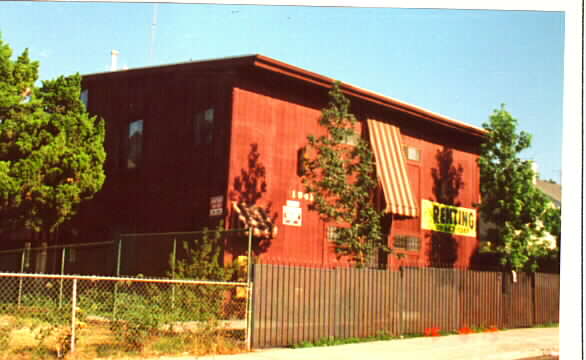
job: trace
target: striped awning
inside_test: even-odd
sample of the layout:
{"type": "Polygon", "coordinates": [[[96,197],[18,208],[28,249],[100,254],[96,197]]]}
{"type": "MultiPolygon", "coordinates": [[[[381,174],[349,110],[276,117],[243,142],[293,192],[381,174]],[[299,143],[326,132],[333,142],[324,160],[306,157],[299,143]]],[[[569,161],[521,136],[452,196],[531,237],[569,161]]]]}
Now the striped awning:
{"type": "Polygon", "coordinates": [[[410,184],[406,169],[405,161],[402,149],[400,130],[395,126],[377,120],[367,119],[370,136],[370,141],[375,155],[377,174],[382,186],[386,202],[385,212],[389,212],[394,214],[412,217],[417,216],[417,208],[410,184]]]}

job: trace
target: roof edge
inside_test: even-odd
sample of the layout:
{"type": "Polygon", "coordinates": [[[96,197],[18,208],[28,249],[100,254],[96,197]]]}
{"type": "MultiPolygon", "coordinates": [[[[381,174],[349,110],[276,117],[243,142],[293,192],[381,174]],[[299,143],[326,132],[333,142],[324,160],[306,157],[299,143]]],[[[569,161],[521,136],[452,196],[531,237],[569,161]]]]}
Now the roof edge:
{"type": "MultiPolygon", "coordinates": [[[[412,104],[385,96],[369,90],[364,89],[348,83],[341,82],[341,90],[347,94],[400,111],[409,113],[415,116],[424,118],[442,125],[463,130],[468,133],[479,136],[484,136],[488,133],[485,129],[442,115],[412,104]]],[[[257,54],[252,64],[256,67],[279,73],[324,87],[331,88],[336,80],[274,59],[263,55],[257,54]]]]}
{"type": "MultiPolygon", "coordinates": [[[[99,77],[118,77],[143,72],[150,72],[160,70],[174,70],[178,67],[185,69],[209,66],[213,67],[230,66],[250,66],[281,74],[326,88],[331,88],[336,80],[332,78],[259,54],[245,55],[212,59],[207,59],[169,64],[128,69],[126,70],[110,71],[81,75],[85,79],[89,80],[99,77]]],[[[484,137],[488,132],[482,128],[442,115],[418,106],[373,92],[345,82],[341,82],[341,90],[348,95],[381,105],[411,115],[476,136],[484,137]]]]}
{"type": "Polygon", "coordinates": [[[254,61],[259,54],[249,54],[247,55],[243,55],[220,58],[204,59],[192,61],[188,61],[168,64],[148,66],[126,69],[122,69],[113,71],[95,72],[97,73],[82,74],[81,76],[88,79],[105,76],[121,76],[124,74],[130,74],[138,72],[145,72],[160,70],[171,70],[177,67],[185,68],[209,65],[222,66],[223,64],[242,65],[248,65],[254,61]]]}

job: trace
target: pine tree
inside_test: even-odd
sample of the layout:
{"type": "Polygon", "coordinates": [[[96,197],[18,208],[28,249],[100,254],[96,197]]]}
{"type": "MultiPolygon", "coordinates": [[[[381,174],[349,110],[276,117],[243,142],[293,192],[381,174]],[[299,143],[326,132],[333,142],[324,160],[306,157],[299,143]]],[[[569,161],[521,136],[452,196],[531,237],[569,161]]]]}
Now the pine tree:
{"type": "Polygon", "coordinates": [[[335,250],[338,256],[349,256],[357,266],[365,266],[378,249],[389,250],[382,242],[381,221],[382,213],[374,207],[373,195],[377,185],[375,174],[375,166],[374,157],[369,144],[356,133],[355,128],[357,120],[350,110],[350,100],[340,91],[340,86],[337,81],[329,93],[330,98],[328,107],[323,109],[319,124],[326,129],[327,135],[318,137],[308,136],[307,157],[303,179],[306,192],[315,195],[310,209],[317,211],[325,221],[341,225],[335,228],[335,250]]]}
{"type": "Polygon", "coordinates": [[[531,135],[523,131],[517,133],[517,120],[508,113],[503,105],[500,109],[495,110],[488,123],[482,125],[488,131],[485,142],[481,146],[481,154],[479,159],[482,202],[479,207],[482,218],[486,221],[495,224],[494,237],[490,239],[489,249],[498,255],[505,269],[514,271],[527,270],[536,271],[538,258],[548,254],[547,245],[540,241],[544,234],[543,220],[547,213],[547,200],[541,191],[534,186],[533,181],[535,174],[529,161],[520,159],[519,153],[531,146],[531,135]]]}
{"type": "Polygon", "coordinates": [[[91,198],[101,187],[105,179],[103,167],[106,155],[103,145],[105,133],[103,120],[89,116],[80,98],[80,74],[42,82],[41,86],[37,87],[39,63],[30,59],[26,49],[15,61],[11,60],[12,49],[0,39],[0,231],[27,229],[35,231],[54,231],[59,225],[73,216],[80,202],[91,198]]]}

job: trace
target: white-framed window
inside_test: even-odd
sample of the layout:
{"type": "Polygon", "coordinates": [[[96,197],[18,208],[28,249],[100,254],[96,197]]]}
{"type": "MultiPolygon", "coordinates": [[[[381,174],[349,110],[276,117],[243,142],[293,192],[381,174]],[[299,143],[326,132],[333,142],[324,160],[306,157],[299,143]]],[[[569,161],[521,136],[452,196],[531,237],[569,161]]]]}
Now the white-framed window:
{"type": "Polygon", "coordinates": [[[143,138],[143,120],[136,120],[129,123],[128,130],[128,144],[127,167],[128,169],[137,168],[140,163],[142,158],[143,138]]]}
{"type": "Polygon", "coordinates": [[[22,104],[26,104],[31,102],[32,98],[32,89],[29,87],[28,87],[21,93],[22,98],[20,102],[22,104]]]}
{"type": "Polygon", "coordinates": [[[415,147],[404,145],[403,148],[404,153],[407,160],[416,161],[421,161],[421,150],[415,147]]]}
{"type": "Polygon", "coordinates": [[[342,144],[353,146],[356,146],[358,143],[361,137],[362,136],[358,133],[356,132],[351,135],[345,138],[342,144]]]}
{"type": "Polygon", "coordinates": [[[211,144],[213,139],[214,119],[214,108],[210,108],[206,110],[196,114],[193,120],[193,137],[194,145],[207,145],[211,144]]]}
{"type": "Polygon", "coordinates": [[[337,240],[339,235],[337,231],[337,229],[340,227],[336,226],[327,226],[326,231],[326,240],[330,243],[335,243],[337,240]]]}

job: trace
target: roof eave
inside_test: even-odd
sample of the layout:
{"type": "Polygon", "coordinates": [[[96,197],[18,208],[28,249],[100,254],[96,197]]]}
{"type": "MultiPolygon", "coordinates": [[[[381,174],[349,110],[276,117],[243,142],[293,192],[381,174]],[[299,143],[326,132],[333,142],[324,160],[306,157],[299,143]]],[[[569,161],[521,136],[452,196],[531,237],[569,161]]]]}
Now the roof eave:
{"type": "MultiPolygon", "coordinates": [[[[399,111],[410,114],[417,117],[473,135],[482,137],[486,137],[487,131],[481,128],[435,113],[423,108],[381,95],[358,87],[347,83],[341,82],[341,88],[343,92],[349,95],[399,111]]],[[[256,55],[252,66],[281,74],[320,86],[328,88],[332,87],[335,79],[330,78],[286,63],[261,55],[256,55]]]]}

